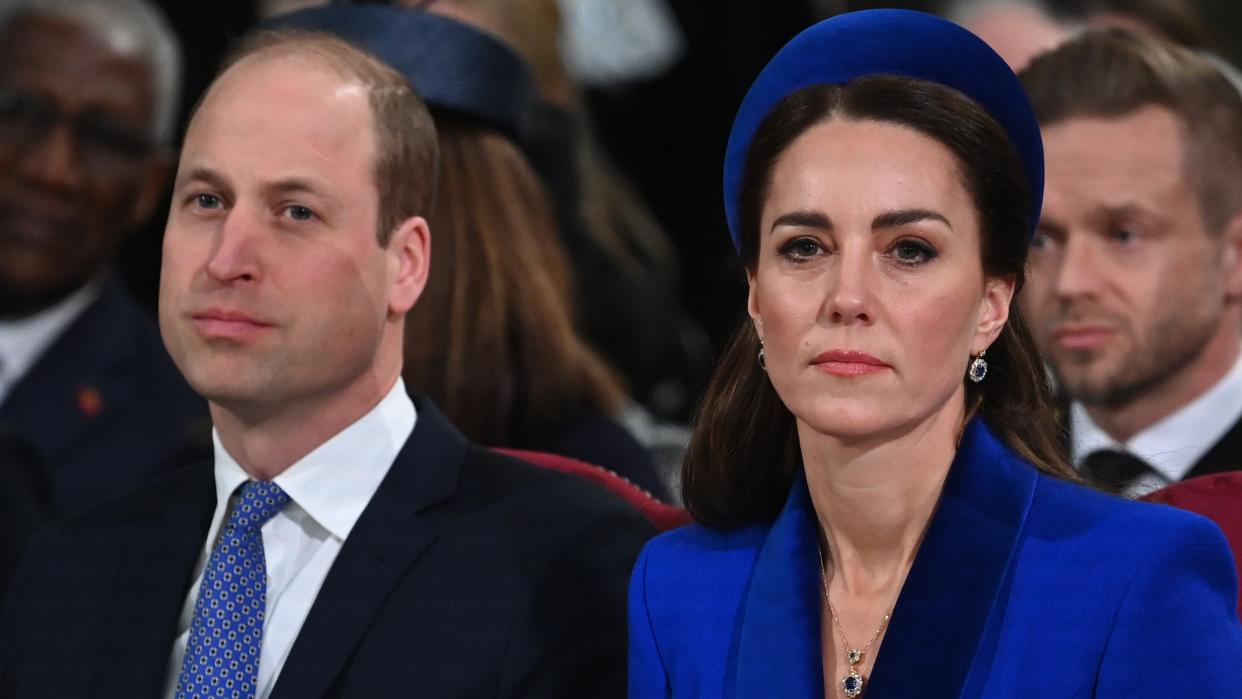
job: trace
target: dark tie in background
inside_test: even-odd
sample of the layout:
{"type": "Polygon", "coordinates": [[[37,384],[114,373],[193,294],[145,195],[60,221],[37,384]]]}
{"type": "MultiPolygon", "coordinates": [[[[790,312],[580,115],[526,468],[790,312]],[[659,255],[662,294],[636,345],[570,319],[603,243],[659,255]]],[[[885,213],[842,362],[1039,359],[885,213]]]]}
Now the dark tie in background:
{"type": "Polygon", "coordinates": [[[1093,451],[1082,461],[1081,472],[1094,484],[1110,492],[1119,494],[1146,472],[1150,470],[1150,466],[1141,459],[1128,452],[1108,449],[1093,451]]]}

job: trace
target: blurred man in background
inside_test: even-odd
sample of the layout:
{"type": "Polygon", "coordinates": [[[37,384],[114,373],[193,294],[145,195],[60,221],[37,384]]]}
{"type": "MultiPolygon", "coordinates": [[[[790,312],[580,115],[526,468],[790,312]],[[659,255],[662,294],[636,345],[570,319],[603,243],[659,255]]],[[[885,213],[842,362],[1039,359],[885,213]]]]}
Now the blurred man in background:
{"type": "Polygon", "coordinates": [[[55,510],[77,512],[160,474],[206,416],[205,406],[177,374],[152,324],[108,270],[109,257],[126,234],[149,217],[162,202],[173,162],[168,143],[173,130],[179,87],[180,46],[159,12],[142,0],[30,0],[2,5],[0,17],[0,424],[33,447],[50,470],[55,510]]]}
{"type": "Polygon", "coordinates": [[[1242,458],[1242,97],[1212,62],[1197,53],[1155,39],[1114,30],[1085,34],[1034,60],[1021,76],[1043,130],[1047,171],[1043,213],[1032,248],[1028,282],[1019,298],[1037,340],[1070,404],[1072,459],[1104,485],[1135,495],[1190,477],[1239,468],[1242,458]]]}

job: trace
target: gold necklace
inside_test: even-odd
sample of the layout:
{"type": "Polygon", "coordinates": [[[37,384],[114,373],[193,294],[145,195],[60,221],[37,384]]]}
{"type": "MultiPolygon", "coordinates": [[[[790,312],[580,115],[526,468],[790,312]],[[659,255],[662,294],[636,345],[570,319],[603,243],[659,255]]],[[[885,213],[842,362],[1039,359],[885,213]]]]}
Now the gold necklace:
{"type": "Polygon", "coordinates": [[[842,677],[839,683],[844,695],[850,699],[856,699],[861,696],[866,678],[858,672],[856,667],[870,650],[885,628],[893,613],[893,609],[889,610],[870,639],[861,649],[852,646],[846,637],[829,595],[828,581],[826,567],[826,555],[821,551],[821,579],[825,600],[829,608],[831,617],[838,635],[846,649],[845,658],[850,670],[842,677]]]}

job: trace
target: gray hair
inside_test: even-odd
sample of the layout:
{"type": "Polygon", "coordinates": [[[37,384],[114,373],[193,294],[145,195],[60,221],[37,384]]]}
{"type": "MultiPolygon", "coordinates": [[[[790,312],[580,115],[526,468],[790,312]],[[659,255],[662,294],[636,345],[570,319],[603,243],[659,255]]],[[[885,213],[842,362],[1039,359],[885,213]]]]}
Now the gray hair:
{"type": "Polygon", "coordinates": [[[0,0],[0,28],[17,15],[31,13],[53,15],[76,23],[119,54],[143,58],[151,72],[154,90],[153,116],[150,131],[152,137],[162,143],[169,143],[173,137],[182,84],[182,50],[180,42],[163,13],[147,0],[0,0]]]}

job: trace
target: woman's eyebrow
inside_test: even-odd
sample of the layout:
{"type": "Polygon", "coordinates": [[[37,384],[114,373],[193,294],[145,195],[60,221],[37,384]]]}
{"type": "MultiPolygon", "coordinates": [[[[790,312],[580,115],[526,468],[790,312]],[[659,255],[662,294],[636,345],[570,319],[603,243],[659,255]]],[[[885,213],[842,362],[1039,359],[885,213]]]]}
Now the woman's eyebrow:
{"type": "Polygon", "coordinates": [[[898,227],[910,224],[929,220],[941,222],[952,230],[953,227],[946,217],[934,211],[923,209],[904,209],[885,213],[877,216],[872,223],[872,230],[898,227]]]}

